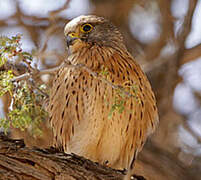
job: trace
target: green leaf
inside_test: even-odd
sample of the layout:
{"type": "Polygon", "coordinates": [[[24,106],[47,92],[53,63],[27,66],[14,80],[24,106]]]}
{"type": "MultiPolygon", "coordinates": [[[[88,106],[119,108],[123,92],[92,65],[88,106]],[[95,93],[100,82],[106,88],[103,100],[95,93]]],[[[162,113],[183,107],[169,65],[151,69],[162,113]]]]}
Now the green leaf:
{"type": "Polygon", "coordinates": [[[0,71],[0,97],[4,95],[5,93],[10,92],[10,94],[13,88],[13,82],[12,84],[11,80],[14,76],[11,70],[10,70],[6,72],[4,72],[0,71]]]}

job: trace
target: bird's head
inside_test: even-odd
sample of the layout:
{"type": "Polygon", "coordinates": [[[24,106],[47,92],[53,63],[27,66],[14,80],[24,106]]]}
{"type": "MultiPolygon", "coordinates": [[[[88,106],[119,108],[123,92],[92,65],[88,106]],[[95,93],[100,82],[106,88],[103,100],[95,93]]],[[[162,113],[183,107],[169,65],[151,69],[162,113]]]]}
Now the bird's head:
{"type": "Polygon", "coordinates": [[[90,45],[91,46],[95,45],[102,46],[106,46],[110,47],[119,46],[123,45],[123,38],[121,34],[118,29],[107,20],[102,17],[98,17],[93,15],[88,15],[84,16],[80,16],[72,20],[65,26],[64,33],[65,34],[68,48],[71,46],[75,44],[81,44],[86,43],[90,45]]]}

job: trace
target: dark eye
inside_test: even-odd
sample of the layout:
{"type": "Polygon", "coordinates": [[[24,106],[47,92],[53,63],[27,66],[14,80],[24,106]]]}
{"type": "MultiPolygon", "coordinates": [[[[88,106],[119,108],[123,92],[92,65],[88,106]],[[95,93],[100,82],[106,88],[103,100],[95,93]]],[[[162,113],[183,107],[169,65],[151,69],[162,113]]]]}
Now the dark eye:
{"type": "Polygon", "coordinates": [[[86,24],[83,28],[84,31],[86,32],[91,30],[91,26],[87,25],[86,24]]]}
{"type": "Polygon", "coordinates": [[[86,33],[90,32],[93,28],[94,27],[90,24],[85,24],[81,26],[81,31],[86,33]]]}

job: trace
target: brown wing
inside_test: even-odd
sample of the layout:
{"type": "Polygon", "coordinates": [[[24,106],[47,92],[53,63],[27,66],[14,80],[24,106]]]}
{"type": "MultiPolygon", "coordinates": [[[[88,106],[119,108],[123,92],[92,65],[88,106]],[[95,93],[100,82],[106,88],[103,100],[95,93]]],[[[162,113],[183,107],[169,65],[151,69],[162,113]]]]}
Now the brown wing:
{"type": "MultiPolygon", "coordinates": [[[[121,154],[117,160],[116,159],[116,164],[120,164],[120,166],[128,167],[133,159],[142,148],[148,136],[153,133],[158,123],[158,114],[156,106],[156,101],[152,90],[149,82],[146,76],[140,67],[135,61],[131,55],[125,50],[124,51],[111,48],[103,48],[98,50],[92,57],[92,62],[96,62],[99,58],[99,63],[103,64],[107,68],[109,72],[109,81],[116,85],[123,86],[126,91],[130,91],[133,87],[135,90],[130,92],[135,96],[131,98],[125,98],[124,109],[122,113],[115,112],[111,120],[108,120],[107,124],[105,129],[112,133],[113,127],[109,125],[112,121],[114,128],[118,126],[119,130],[118,135],[122,142],[119,142],[123,145],[120,146],[121,150],[121,154]]],[[[111,92],[105,92],[110,96],[109,99],[110,104],[107,109],[104,109],[104,113],[108,114],[114,102],[116,90],[109,88],[111,92]]],[[[107,136],[104,140],[111,138],[111,142],[113,141],[112,137],[104,132],[102,136],[107,136]]]]}
{"type": "Polygon", "coordinates": [[[133,119],[136,121],[134,124],[136,127],[136,137],[134,137],[137,144],[135,145],[139,147],[138,152],[139,152],[144,144],[147,137],[152,133],[153,133],[158,123],[158,113],[156,105],[156,100],[153,92],[149,82],[146,76],[139,65],[137,63],[129,53],[125,51],[125,53],[119,52],[116,58],[114,57],[118,62],[119,59],[119,63],[123,63],[126,68],[126,72],[123,73],[127,75],[127,80],[132,83],[131,86],[133,85],[135,89],[133,93],[136,98],[132,98],[133,100],[132,101],[135,106],[133,108],[136,114],[136,118],[133,119]]]}
{"type": "Polygon", "coordinates": [[[67,147],[67,143],[68,143],[71,136],[74,132],[74,123],[79,121],[79,117],[77,113],[79,107],[81,102],[78,98],[78,89],[79,84],[75,83],[79,77],[79,72],[73,75],[72,74],[73,69],[67,68],[62,68],[58,73],[53,84],[49,106],[50,118],[50,123],[53,129],[54,133],[54,138],[55,146],[58,147],[67,147]]]}

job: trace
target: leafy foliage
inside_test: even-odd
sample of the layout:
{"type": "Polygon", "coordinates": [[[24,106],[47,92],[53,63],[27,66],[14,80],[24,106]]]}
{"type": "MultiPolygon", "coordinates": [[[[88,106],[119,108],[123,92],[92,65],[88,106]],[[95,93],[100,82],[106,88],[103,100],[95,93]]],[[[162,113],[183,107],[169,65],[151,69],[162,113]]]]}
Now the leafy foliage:
{"type": "Polygon", "coordinates": [[[8,93],[12,94],[13,84],[11,81],[11,80],[14,76],[11,70],[6,71],[8,72],[0,71],[0,97],[4,95],[5,93],[10,92],[8,93]]]}
{"type": "Polygon", "coordinates": [[[118,91],[117,92],[115,96],[115,98],[109,113],[108,118],[112,118],[113,113],[116,111],[119,113],[122,113],[124,110],[126,98],[124,94],[118,91]]]}
{"type": "Polygon", "coordinates": [[[124,110],[125,108],[125,104],[129,97],[130,98],[135,98],[136,102],[140,103],[139,102],[138,93],[138,89],[137,85],[133,85],[129,82],[125,82],[122,87],[121,87],[115,91],[115,96],[111,109],[109,113],[108,118],[112,118],[113,113],[116,111],[121,114],[124,110]]]}
{"type": "MultiPolygon", "coordinates": [[[[47,92],[47,89],[45,85],[39,82],[35,87],[34,85],[36,82],[32,79],[23,80],[19,81],[15,81],[15,77],[11,69],[0,71],[0,97],[8,93],[11,97],[11,102],[7,116],[7,118],[0,119],[0,127],[3,127],[5,132],[11,127],[18,128],[22,130],[28,129],[31,134],[35,136],[35,135],[39,135],[42,133],[40,129],[40,123],[48,117],[48,113],[45,110],[43,106],[44,99],[46,98],[43,92],[47,92]]],[[[12,38],[4,37],[0,37],[0,66],[5,65],[8,61],[13,63],[13,64],[17,61],[22,61],[28,65],[27,69],[29,71],[33,70],[30,64],[33,58],[31,54],[23,51],[22,50],[20,42],[21,37],[22,36],[18,35],[12,38]]]]}
{"type": "Polygon", "coordinates": [[[1,37],[0,38],[0,67],[5,64],[8,60],[9,59],[13,58],[18,55],[19,55],[22,50],[21,48],[21,44],[19,43],[21,38],[21,35],[16,35],[18,36],[13,36],[12,38],[4,37],[5,36],[1,37]]]}
{"type": "MultiPolygon", "coordinates": [[[[37,90],[33,90],[30,86],[26,81],[22,81],[17,84],[18,87],[14,88],[16,89],[13,95],[13,101],[11,105],[11,110],[8,114],[8,119],[9,117],[11,124],[12,122],[12,126],[16,128],[21,128],[19,129],[24,130],[29,127],[29,131],[33,134],[31,135],[41,135],[41,131],[39,127],[41,122],[41,121],[46,119],[48,114],[47,113],[42,106],[41,102],[43,102],[45,97],[37,90]]],[[[47,88],[43,86],[42,86],[38,87],[43,90],[47,88]]]]}
{"type": "MultiPolygon", "coordinates": [[[[126,81],[120,86],[116,86],[117,85],[112,84],[110,74],[107,68],[103,66],[102,65],[101,70],[99,73],[99,77],[100,76],[103,78],[114,87],[115,86],[115,97],[113,101],[113,103],[109,113],[108,118],[112,118],[113,113],[116,111],[119,113],[121,113],[124,111],[126,100],[129,98],[135,98],[136,102],[139,102],[138,93],[138,86],[130,81],[126,81]]],[[[104,99],[106,99],[106,96],[108,95],[105,95],[104,99]]],[[[107,101],[106,103],[108,103],[107,101]]]]}

